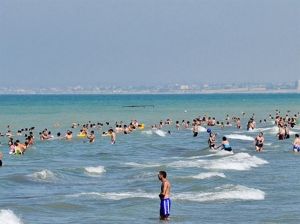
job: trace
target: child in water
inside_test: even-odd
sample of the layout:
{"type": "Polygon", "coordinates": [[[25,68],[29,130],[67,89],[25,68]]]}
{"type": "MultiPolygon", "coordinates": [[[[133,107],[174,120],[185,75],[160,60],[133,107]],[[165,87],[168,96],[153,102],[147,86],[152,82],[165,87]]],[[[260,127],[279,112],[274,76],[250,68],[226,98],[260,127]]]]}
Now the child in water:
{"type": "Polygon", "coordinates": [[[218,148],[222,147],[222,151],[223,150],[230,152],[232,151],[232,149],[229,142],[225,136],[222,138],[222,144],[221,145],[216,148],[218,148]]]}

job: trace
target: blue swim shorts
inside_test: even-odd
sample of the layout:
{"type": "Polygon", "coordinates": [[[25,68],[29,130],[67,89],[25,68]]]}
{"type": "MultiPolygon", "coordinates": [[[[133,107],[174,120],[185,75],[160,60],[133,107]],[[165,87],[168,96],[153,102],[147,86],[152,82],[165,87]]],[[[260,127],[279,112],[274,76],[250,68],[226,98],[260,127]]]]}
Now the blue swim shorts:
{"type": "Polygon", "coordinates": [[[164,217],[168,217],[170,214],[171,202],[172,201],[168,198],[161,200],[160,207],[160,216],[164,217]]]}

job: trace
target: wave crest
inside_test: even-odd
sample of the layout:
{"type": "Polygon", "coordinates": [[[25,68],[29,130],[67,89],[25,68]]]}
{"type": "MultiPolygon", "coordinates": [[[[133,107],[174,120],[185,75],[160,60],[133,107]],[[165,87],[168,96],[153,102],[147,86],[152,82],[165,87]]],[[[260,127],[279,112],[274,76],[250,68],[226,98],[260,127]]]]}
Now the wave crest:
{"type": "Polygon", "coordinates": [[[197,175],[191,176],[191,178],[198,179],[209,179],[207,178],[217,177],[226,178],[225,174],[224,173],[214,172],[207,172],[205,173],[201,173],[197,175]]]}
{"type": "Polygon", "coordinates": [[[212,160],[186,160],[178,161],[168,164],[172,167],[178,167],[176,168],[186,167],[198,167],[207,169],[228,170],[235,170],[242,171],[257,167],[261,165],[267,164],[268,162],[255,156],[251,156],[247,153],[238,153],[231,156],[228,156],[223,158],[212,160]]]}
{"type": "Polygon", "coordinates": [[[46,169],[38,172],[36,172],[27,176],[29,177],[33,180],[36,181],[47,182],[51,182],[55,180],[56,178],[55,174],[49,170],[46,169]]]}
{"type": "Polygon", "coordinates": [[[14,211],[8,210],[0,210],[0,223],[3,224],[23,224],[23,223],[20,218],[17,217],[13,212],[14,211]]]}
{"type": "Polygon", "coordinates": [[[84,168],[87,173],[94,174],[101,174],[107,171],[105,169],[103,166],[98,166],[96,167],[86,167],[84,168]]]}
{"type": "MultiPolygon", "coordinates": [[[[201,193],[195,192],[190,192],[176,193],[171,196],[172,199],[176,201],[182,201],[205,202],[217,201],[232,200],[265,200],[265,192],[261,191],[261,190],[240,185],[225,185],[217,188],[216,187],[214,192],[205,192],[201,193]]],[[[71,195],[69,197],[90,197],[93,199],[115,200],[115,201],[122,200],[137,198],[158,199],[158,195],[154,193],[138,192],[110,192],[106,193],[90,192],[85,192],[77,194],[71,195]]]]}
{"type": "Polygon", "coordinates": [[[226,138],[233,139],[241,140],[250,141],[254,141],[255,139],[253,137],[245,135],[235,134],[230,134],[225,136],[228,137],[226,138]]]}

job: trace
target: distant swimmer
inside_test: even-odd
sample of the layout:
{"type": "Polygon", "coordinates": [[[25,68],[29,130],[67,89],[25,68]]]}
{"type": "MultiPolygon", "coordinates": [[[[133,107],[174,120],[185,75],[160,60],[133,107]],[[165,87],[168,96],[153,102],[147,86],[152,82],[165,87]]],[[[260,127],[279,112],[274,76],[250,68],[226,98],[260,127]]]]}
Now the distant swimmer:
{"type": "Polygon", "coordinates": [[[255,141],[256,151],[261,152],[263,150],[264,140],[263,134],[261,131],[259,134],[255,139],[255,141]]]}
{"type": "Polygon", "coordinates": [[[250,119],[247,124],[247,130],[250,131],[255,129],[256,128],[256,124],[253,118],[250,118],[250,119]]]}
{"type": "Polygon", "coordinates": [[[88,138],[90,143],[93,143],[95,140],[95,136],[94,131],[92,131],[89,133],[91,134],[86,137],[88,138]]]}
{"type": "Polygon", "coordinates": [[[108,132],[111,138],[111,144],[115,144],[116,142],[116,134],[113,129],[110,129],[108,132]]]}
{"type": "Polygon", "coordinates": [[[285,136],[285,139],[289,139],[290,138],[290,134],[289,129],[287,123],[286,125],[285,123],[284,128],[285,134],[284,132],[285,136]]]}
{"type": "Polygon", "coordinates": [[[300,152],[300,141],[299,134],[295,134],[295,139],[293,144],[293,148],[294,152],[300,152]]]}
{"type": "Polygon", "coordinates": [[[160,201],[160,219],[163,220],[169,220],[171,205],[170,193],[171,189],[171,185],[167,178],[167,173],[164,171],[159,171],[158,178],[162,183],[161,186],[161,191],[159,195],[160,201]]]}
{"type": "Polygon", "coordinates": [[[211,132],[209,134],[208,145],[210,149],[215,150],[216,148],[215,149],[216,145],[216,134],[211,132]]]}
{"type": "Polygon", "coordinates": [[[0,152],[0,168],[3,164],[2,163],[3,156],[2,152],[0,152]]]}
{"type": "Polygon", "coordinates": [[[241,122],[240,118],[237,118],[236,123],[237,128],[240,129],[241,129],[241,122]]]}
{"type": "Polygon", "coordinates": [[[216,148],[218,148],[222,147],[222,151],[223,150],[231,152],[232,150],[232,149],[229,142],[225,136],[222,138],[222,144],[221,145],[216,148]]]}
{"type": "Polygon", "coordinates": [[[16,154],[20,154],[20,155],[24,154],[25,150],[26,150],[26,146],[23,144],[21,144],[19,140],[16,140],[15,144],[14,142],[15,148],[14,154],[15,153],[16,154]]]}
{"type": "Polygon", "coordinates": [[[286,129],[282,126],[284,125],[279,125],[278,128],[279,126],[278,134],[277,135],[279,140],[284,140],[286,135],[286,129]]]}
{"type": "Polygon", "coordinates": [[[199,129],[196,123],[195,125],[194,123],[193,127],[193,131],[192,129],[193,133],[193,137],[197,137],[198,135],[198,131],[199,129]]]}
{"type": "Polygon", "coordinates": [[[176,129],[179,130],[180,128],[180,126],[179,121],[176,121],[176,129]]]}
{"type": "Polygon", "coordinates": [[[67,131],[66,136],[65,134],[65,139],[68,140],[72,140],[73,136],[73,135],[72,131],[67,131]]]}

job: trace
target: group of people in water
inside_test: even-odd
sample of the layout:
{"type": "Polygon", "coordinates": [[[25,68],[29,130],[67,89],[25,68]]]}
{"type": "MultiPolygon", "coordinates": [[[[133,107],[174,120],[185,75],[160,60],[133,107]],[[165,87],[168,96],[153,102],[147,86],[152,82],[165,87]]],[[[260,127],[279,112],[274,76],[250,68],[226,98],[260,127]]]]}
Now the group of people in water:
{"type": "MultiPolygon", "coordinates": [[[[114,127],[112,129],[110,122],[100,123],[93,123],[90,121],[82,125],[76,123],[72,123],[70,129],[63,134],[59,132],[54,136],[51,131],[46,128],[39,133],[39,141],[56,140],[63,140],[70,141],[75,138],[86,139],[89,143],[94,143],[97,136],[96,132],[100,132],[102,136],[109,136],[111,144],[115,144],[116,142],[117,135],[122,134],[127,135],[137,130],[143,130],[146,126],[136,120],[132,120],[128,125],[123,122],[115,122],[114,127]],[[77,134],[74,138],[73,134],[77,129],[77,134]],[[101,132],[107,128],[107,131],[101,132]]],[[[212,150],[222,149],[228,151],[232,151],[232,148],[227,137],[223,135],[221,144],[217,146],[217,134],[211,131],[212,127],[217,126],[221,128],[231,127],[235,127],[238,129],[242,129],[241,119],[240,117],[225,115],[225,121],[219,121],[214,117],[205,116],[196,118],[191,121],[185,120],[174,122],[175,124],[174,128],[177,130],[184,129],[191,129],[194,137],[198,137],[199,130],[205,126],[209,135],[208,142],[208,147],[212,150]]],[[[35,127],[21,129],[13,133],[10,126],[7,126],[8,131],[4,134],[0,134],[1,137],[8,137],[9,154],[24,154],[28,148],[34,144],[36,140],[34,133],[35,127]],[[17,139],[19,137],[25,137],[24,143],[17,139]]],[[[280,140],[288,139],[290,137],[289,130],[295,127],[300,113],[291,116],[287,114],[284,116],[280,116],[280,111],[276,110],[275,116],[269,115],[269,119],[259,120],[259,124],[266,123],[267,121],[273,121],[278,128],[277,138],[280,140]]],[[[171,134],[171,128],[173,127],[173,120],[169,118],[164,121],[162,120],[157,124],[152,125],[150,129],[168,129],[168,133],[171,134]]],[[[264,135],[262,131],[255,137],[255,145],[256,151],[260,152],[263,150],[264,142],[264,135]]],[[[246,125],[246,129],[249,131],[255,130],[256,128],[255,114],[252,114],[246,125]]],[[[300,152],[300,139],[298,134],[296,134],[293,146],[294,152],[300,152]]],[[[243,118],[245,118],[246,114],[242,113],[243,118]]],[[[2,154],[0,154],[0,160],[2,160],[2,154]]]]}

